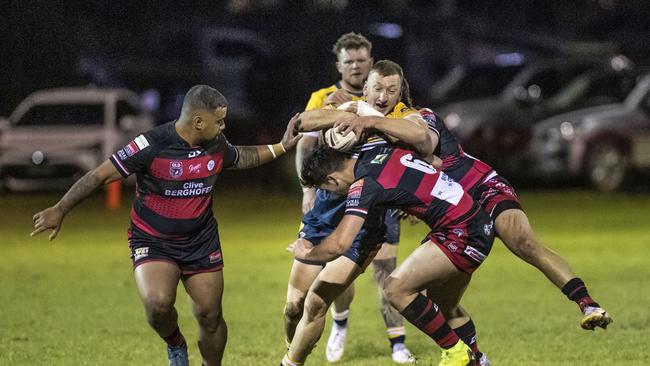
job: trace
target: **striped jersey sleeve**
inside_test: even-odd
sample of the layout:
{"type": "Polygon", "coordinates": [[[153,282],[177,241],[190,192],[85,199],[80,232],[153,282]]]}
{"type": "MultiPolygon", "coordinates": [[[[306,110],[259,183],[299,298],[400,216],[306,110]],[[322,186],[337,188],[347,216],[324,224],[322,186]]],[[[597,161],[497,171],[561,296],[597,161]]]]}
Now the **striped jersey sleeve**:
{"type": "Polygon", "coordinates": [[[152,148],[150,140],[144,133],[136,137],[122,148],[117,150],[110,158],[110,160],[124,178],[134,173],[140,172],[145,170],[148,164],[148,158],[152,148]]]}
{"type": "Polygon", "coordinates": [[[372,177],[364,177],[354,182],[350,187],[348,191],[346,202],[345,214],[353,215],[365,218],[377,199],[383,189],[372,177]]]}

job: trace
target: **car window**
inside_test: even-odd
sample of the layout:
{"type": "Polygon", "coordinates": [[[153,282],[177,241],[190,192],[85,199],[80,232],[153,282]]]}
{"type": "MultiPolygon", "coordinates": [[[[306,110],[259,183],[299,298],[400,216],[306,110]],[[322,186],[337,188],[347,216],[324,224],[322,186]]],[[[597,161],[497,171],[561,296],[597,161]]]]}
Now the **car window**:
{"type": "Polygon", "coordinates": [[[547,98],[558,92],[561,88],[565,86],[568,80],[572,80],[587,70],[590,67],[582,65],[576,65],[572,66],[569,66],[557,68],[547,68],[541,70],[531,78],[525,86],[526,90],[538,89],[541,96],[541,98],[547,98]]]}
{"type": "Polygon", "coordinates": [[[584,73],[573,79],[564,87],[547,101],[547,109],[554,110],[577,109],[605,104],[622,102],[630,91],[633,85],[633,79],[623,74],[619,74],[596,72],[592,70],[584,73]]]}
{"type": "Polygon", "coordinates": [[[466,69],[454,69],[448,75],[433,86],[432,91],[432,96],[436,101],[445,102],[450,102],[491,96],[500,93],[517,74],[521,70],[522,66],[509,66],[505,67],[491,66],[483,66],[466,69]]]}
{"type": "Polygon", "coordinates": [[[94,125],[102,125],[104,121],[104,108],[103,104],[81,104],[77,105],[63,104],[46,104],[42,105],[37,105],[28,110],[15,124],[19,126],[53,126],[94,125]]]}

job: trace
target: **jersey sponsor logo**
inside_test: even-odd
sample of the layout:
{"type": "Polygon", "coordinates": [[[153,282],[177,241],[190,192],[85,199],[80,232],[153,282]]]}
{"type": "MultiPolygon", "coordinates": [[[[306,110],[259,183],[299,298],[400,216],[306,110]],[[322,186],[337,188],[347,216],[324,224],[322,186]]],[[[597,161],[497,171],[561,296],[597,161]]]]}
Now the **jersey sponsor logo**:
{"type": "Polygon", "coordinates": [[[188,154],[188,158],[193,158],[199,156],[201,153],[201,151],[195,150],[196,151],[192,151],[188,154]]]}
{"type": "Polygon", "coordinates": [[[203,182],[187,182],[183,184],[182,189],[174,190],[165,189],[164,194],[165,196],[178,197],[182,197],[203,195],[208,193],[212,191],[213,186],[205,186],[203,182]]]}
{"type": "Polygon", "coordinates": [[[469,257],[480,263],[481,263],[485,260],[486,256],[477,249],[473,247],[468,245],[469,246],[466,246],[463,252],[469,257]]]}
{"type": "Polygon", "coordinates": [[[459,237],[462,237],[464,234],[465,233],[463,229],[456,228],[451,231],[459,237]]]}
{"type": "Polygon", "coordinates": [[[199,163],[195,164],[190,164],[188,170],[190,174],[193,174],[200,173],[200,170],[201,164],[199,163]]]}
{"type": "Polygon", "coordinates": [[[388,156],[388,154],[378,154],[371,162],[371,164],[383,164],[388,156]]]}
{"type": "Polygon", "coordinates": [[[183,165],[182,161],[170,161],[169,166],[169,173],[172,178],[178,178],[182,176],[183,172],[183,165]]]}
{"type": "Polygon", "coordinates": [[[124,149],[121,149],[117,151],[117,154],[121,160],[124,160],[128,158],[128,157],[124,149]]]}
{"type": "Polygon", "coordinates": [[[136,260],[136,261],[140,259],[148,256],[149,248],[150,247],[141,247],[135,249],[133,255],[134,260],[136,260]]]}
{"type": "Polygon", "coordinates": [[[133,140],[137,146],[139,150],[142,150],[149,146],[149,142],[148,141],[143,135],[139,135],[133,140]]]}
{"type": "Polygon", "coordinates": [[[211,171],[213,170],[215,166],[215,162],[214,160],[210,160],[207,164],[207,168],[210,172],[211,171]]]}
{"type": "Polygon", "coordinates": [[[447,244],[447,246],[450,251],[455,253],[458,249],[458,244],[457,246],[456,242],[452,241],[447,244]]]}
{"type": "Polygon", "coordinates": [[[358,204],[358,200],[361,196],[362,191],[364,182],[364,178],[355,182],[351,185],[349,189],[347,199],[348,197],[348,207],[350,203],[350,200],[356,200],[357,206],[358,204]]]}
{"type": "Polygon", "coordinates": [[[221,260],[222,259],[222,255],[220,251],[215,251],[208,256],[210,264],[211,263],[215,263],[221,260]]]}
{"type": "Polygon", "coordinates": [[[134,141],[132,141],[123,148],[125,149],[123,149],[127,156],[131,156],[133,155],[139,151],[139,149],[137,145],[134,141]]]}

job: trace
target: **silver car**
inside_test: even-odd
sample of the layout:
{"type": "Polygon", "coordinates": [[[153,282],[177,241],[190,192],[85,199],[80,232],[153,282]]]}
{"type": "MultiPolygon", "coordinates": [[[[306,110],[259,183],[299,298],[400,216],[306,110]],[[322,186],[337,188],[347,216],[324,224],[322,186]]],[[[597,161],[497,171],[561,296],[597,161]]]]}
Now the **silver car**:
{"type": "Polygon", "coordinates": [[[611,104],[572,112],[547,119],[534,127],[529,153],[529,165],[538,177],[571,178],[584,178],[600,191],[612,191],[620,188],[632,171],[646,171],[650,169],[650,73],[640,79],[623,103],[611,104]]]}
{"type": "Polygon", "coordinates": [[[0,185],[11,190],[25,190],[45,188],[63,188],[100,163],[135,136],[153,127],[152,119],[139,111],[139,98],[137,94],[124,89],[91,88],[63,88],[42,90],[33,93],[20,103],[9,118],[0,118],[0,185]]]}

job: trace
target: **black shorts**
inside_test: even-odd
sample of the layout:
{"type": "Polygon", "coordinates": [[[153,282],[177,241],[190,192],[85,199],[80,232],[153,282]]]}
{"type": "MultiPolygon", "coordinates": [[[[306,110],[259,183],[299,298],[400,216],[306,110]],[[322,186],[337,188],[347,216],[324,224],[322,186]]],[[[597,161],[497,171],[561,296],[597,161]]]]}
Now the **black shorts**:
{"type": "Polygon", "coordinates": [[[181,270],[183,275],[190,275],[205,272],[212,272],[221,270],[224,264],[218,232],[218,225],[214,222],[189,239],[176,241],[160,239],[145,233],[132,225],[128,233],[128,239],[134,268],[141,264],[152,261],[165,261],[175,263],[181,270]]]}

